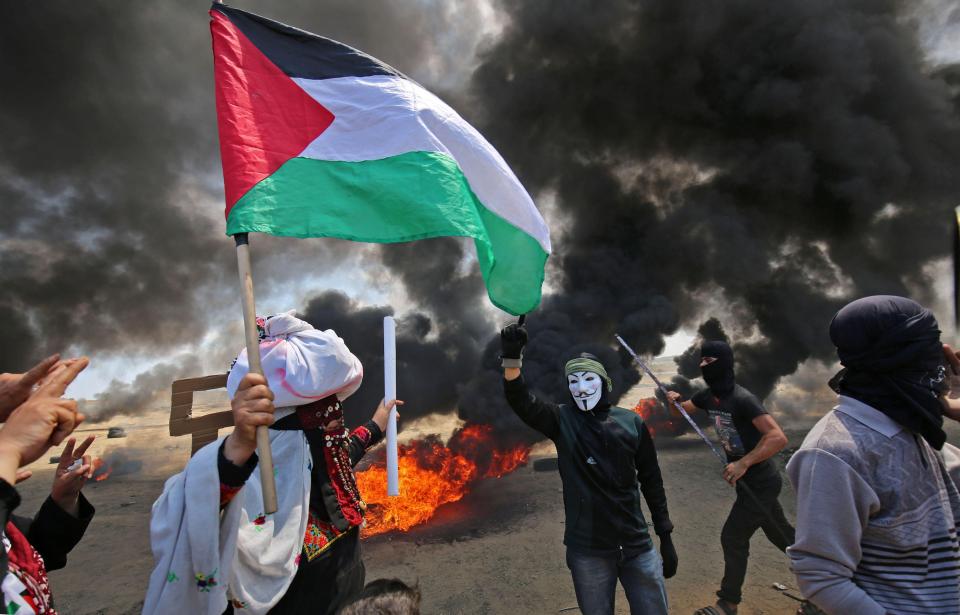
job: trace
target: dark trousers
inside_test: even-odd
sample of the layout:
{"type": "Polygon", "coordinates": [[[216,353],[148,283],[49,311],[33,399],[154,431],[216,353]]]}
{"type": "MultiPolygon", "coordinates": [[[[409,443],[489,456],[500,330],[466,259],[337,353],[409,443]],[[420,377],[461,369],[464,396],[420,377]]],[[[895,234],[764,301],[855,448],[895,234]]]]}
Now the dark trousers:
{"type": "Polygon", "coordinates": [[[721,599],[737,605],[742,599],[741,589],[745,578],[749,552],[750,540],[758,529],[762,529],[768,540],[783,552],[795,541],[795,530],[786,519],[778,498],[783,483],[779,475],[775,470],[764,477],[747,483],[757,499],[752,498],[738,482],[736,487],[737,497],[722,530],[721,541],[724,556],[725,568],[720,590],[716,593],[721,599]]]}

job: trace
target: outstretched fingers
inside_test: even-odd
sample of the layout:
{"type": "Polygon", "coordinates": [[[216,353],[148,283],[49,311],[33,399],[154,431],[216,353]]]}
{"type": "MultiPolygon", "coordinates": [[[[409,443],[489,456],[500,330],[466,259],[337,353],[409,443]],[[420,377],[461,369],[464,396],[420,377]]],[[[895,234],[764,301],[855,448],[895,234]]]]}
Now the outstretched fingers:
{"type": "Polygon", "coordinates": [[[90,446],[95,440],[96,436],[90,434],[84,441],[74,452],[74,459],[81,457],[83,457],[90,446]]]}
{"type": "Polygon", "coordinates": [[[83,357],[73,362],[67,363],[57,368],[44,382],[37,391],[36,395],[55,398],[61,397],[65,393],[67,388],[86,367],[89,363],[89,358],[83,357]]]}
{"type": "Polygon", "coordinates": [[[19,381],[22,386],[28,387],[32,387],[41,381],[54,367],[60,359],[59,353],[48,357],[37,364],[21,376],[19,381]]]}
{"type": "Polygon", "coordinates": [[[74,450],[76,443],[76,439],[72,437],[68,438],[65,446],[61,454],[58,466],[58,470],[68,469],[72,465],[74,460],[74,450]]]}

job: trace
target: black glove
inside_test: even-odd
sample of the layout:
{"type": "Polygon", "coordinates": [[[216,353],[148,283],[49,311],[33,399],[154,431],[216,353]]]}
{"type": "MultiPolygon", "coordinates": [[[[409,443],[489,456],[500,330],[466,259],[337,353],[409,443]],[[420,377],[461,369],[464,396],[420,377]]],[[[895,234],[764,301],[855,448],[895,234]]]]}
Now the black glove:
{"type": "Polygon", "coordinates": [[[507,326],[501,330],[501,358],[514,359],[521,359],[524,346],[526,345],[528,338],[526,328],[515,323],[507,326]]]}
{"type": "Polygon", "coordinates": [[[678,556],[672,541],[671,535],[667,533],[659,536],[660,540],[660,551],[663,562],[663,576],[668,579],[672,577],[676,574],[678,566],[678,556]]]}

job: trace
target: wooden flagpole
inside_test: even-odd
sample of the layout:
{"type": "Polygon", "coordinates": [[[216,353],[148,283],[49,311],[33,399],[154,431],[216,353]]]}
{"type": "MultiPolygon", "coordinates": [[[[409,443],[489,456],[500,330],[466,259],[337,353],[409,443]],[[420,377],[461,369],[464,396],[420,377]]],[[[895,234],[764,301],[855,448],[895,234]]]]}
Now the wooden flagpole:
{"type": "MultiPolygon", "coordinates": [[[[259,349],[259,338],[257,330],[254,292],[247,232],[234,235],[237,253],[246,344],[249,366],[249,372],[263,375],[259,349]]],[[[272,455],[268,427],[260,425],[256,431],[257,446],[264,511],[265,515],[275,513],[278,507],[272,455]]]]}

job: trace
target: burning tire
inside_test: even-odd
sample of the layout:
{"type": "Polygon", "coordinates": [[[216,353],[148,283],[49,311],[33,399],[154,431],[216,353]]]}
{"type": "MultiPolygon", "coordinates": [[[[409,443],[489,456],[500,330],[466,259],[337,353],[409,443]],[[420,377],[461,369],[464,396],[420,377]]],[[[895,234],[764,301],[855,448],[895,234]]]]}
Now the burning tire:
{"type": "Polygon", "coordinates": [[[559,470],[558,459],[557,457],[553,457],[549,458],[545,458],[534,460],[533,465],[534,472],[553,472],[559,470]]]}

